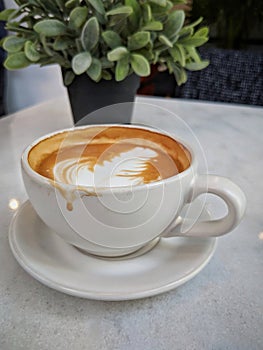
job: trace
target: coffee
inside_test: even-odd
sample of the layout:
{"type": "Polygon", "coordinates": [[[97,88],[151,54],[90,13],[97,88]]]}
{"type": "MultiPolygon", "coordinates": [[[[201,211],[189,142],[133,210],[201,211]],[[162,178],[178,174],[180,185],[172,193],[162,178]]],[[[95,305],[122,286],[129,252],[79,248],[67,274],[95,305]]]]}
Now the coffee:
{"type": "Polygon", "coordinates": [[[28,156],[28,160],[32,169],[41,175],[56,182],[82,186],[108,187],[138,185],[159,181],[173,176],[185,170],[190,166],[191,158],[189,151],[181,144],[169,136],[145,129],[136,127],[114,126],[107,127],[93,126],[59,133],[41,141],[32,148],[28,156]]]}
{"type": "Polygon", "coordinates": [[[207,237],[221,235],[233,229],[243,216],[246,202],[243,192],[228,179],[214,175],[198,174],[198,158],[172,138],[147,127],[106,125],[92,126],[66,130],[47,135],[27,147],[21,158],[21,169],[26,191],[35,210],[45,224],[67,242],[89,253],[101,256],[120,256],[132,253],[161,236],[172,237],[182,236],[207,237]],[[181,230],[186,223],[180,215],[182,208],[201,194],[212,193],[223,199],[228,207],[228,214],[220,219],[197,222],[186,231],[181,230]]]}

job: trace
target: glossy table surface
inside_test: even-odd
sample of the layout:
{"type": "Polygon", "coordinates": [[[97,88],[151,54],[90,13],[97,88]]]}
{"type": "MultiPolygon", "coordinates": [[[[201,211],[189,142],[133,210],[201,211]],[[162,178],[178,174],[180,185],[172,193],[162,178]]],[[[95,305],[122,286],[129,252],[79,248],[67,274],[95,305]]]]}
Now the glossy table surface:
{"type": "MultiPolygon", "coordinates": [[[[137,98],[138,104],[135,109],[133,120],[137,123],[149,124],[167,131],[173,131],[184,138],[193,137],[197,140],[207,163],[208,172],[229,177],[243,189],[247,197],[248,203],[246,214],[241,224],[231,233],[218,239],[217,249],[209,264],[192,280],[174,290],[152,297],[137,300],[117,302],[96,301],[70,296],[46,287],[27,274],[19,265],[13,256],[8,243],[8,229],[16,208],[27,199],[20,172],[20,158],[22,150],[34,139],[51,131],[71,126],[72,120],[68,103],[65,99],[52,100],[0,119],[0,194],[0,350],[77,349],[155,350],[164,349],[250,350],[263,349],[263,183],[263,136],[263,109],[259,107],[165,99],[147,98],[137,98]]],[[[225,210],[223,204],[211,198],[208,207],[214,215],[219,215],[225,210]]]]}

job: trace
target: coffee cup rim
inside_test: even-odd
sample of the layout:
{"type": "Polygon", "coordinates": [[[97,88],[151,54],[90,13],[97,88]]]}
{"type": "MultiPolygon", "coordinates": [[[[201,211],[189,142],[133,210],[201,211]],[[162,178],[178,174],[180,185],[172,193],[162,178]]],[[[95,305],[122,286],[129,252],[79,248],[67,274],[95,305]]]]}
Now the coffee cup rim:
{"type": "Polygon", "coordinates": [[[148,188],[157,187],[161,185],[168,184],[176,179],[180,179],[188,175],[194,169],[197,167],[195,154],[192,147],[185,141],[176,136],[176,137],[167,132],[161,132],[156,128],[149,126],[137,124],[89,124],[91,125],[75,126],[57,130],[44,135],[34,140],[26,147],[22,153],[21,160],[21,164],[22,168],[26,171],[28,175],[34,178],[39,184],[48,186],[49,188],[51,184],[56,184],[60,187],[66,190],[77,190],[81,191],[81,189],[91,192],[95,194],[100,194],[113,191],[116,192],[125,192],[131,188],[127,186],[96,187],[94,193],[94,186],[79,186],[71,184],[65,184],[65,183],[50,179],[36,172],[30,165],[28,161],[28,156],[31,149],[42,141],[49,138],[62,133],[67,132],[89,128],[96,127],[114,127],[137,128],[150,131],[168,136],[183,146],[189,151],[191,158],[190,166],[186,169],[179,173],[168,178],[163,179],[145,184],[135,185],[132,187],[133,191],[142,189],[146,187],[148,188]]]}

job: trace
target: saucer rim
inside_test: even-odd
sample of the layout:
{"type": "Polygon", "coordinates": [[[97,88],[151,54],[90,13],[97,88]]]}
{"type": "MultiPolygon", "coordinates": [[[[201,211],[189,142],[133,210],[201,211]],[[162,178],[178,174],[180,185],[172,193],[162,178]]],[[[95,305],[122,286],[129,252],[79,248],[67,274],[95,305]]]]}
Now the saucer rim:
{"type": "MultiPolygon", "coordinates": [[[[41,274],[30,265],[25,255],[23,255],[19,249],[19,245],[16,240],[16,229],[18,220],[25,207],[30,206],[39,221],[40,219],[37,215],[29,200],[26,200],[19,208],[14,215],[10,223],[8,237],[11,250],[18,264],[31,276],[39,282],[52,289],[73,296],[92,300],[105,301],[120,301],[141,299],[167,292],[180,286],[192,279],[207,265],[213,256],[217,245],[217,237],[211,237],[205,238],[211,242],[206,256],[202,263],[181,278],[171,282],[163,284],[153,288],[138,291],[124,292],[111,292],[111,293],[96,291],[89,291],[78,288],[73,288],[61,283],[57,283],[49,278],[41,274]]],[[[210,217],[210,213],[206,210],[206,214],[210,217]]],[[[99,260],[95,256],[90,259],[99,260]]],[[[160,238],[160,242],[162,240],[168,238],[160,238]]],[[[51,233],[55,235],[55,232],[51,233]]],[[[151,249],[155,249],[155,245],[154,247],[151,249]]],[[[63,242],[67,244],[69,243],[63,242]]]]}

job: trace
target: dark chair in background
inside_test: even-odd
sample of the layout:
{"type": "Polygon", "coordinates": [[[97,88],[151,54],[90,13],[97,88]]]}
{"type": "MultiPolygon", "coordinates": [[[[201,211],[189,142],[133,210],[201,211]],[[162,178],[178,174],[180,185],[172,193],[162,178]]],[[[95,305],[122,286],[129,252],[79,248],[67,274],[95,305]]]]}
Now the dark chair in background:
{"type": "Polygon", "coordinates": [[[210,65],[204,70],[196,72],[189,72],[186,84],[175,88],[175,97],[180,97],[188,99],[194,99],[211,101],[228,102],[255,105],[263,105],[263,53],[248,51],[229,50],[214,48],[202,48],[200,51],[202,58],[210,59],[210,65]]]}
{"type": "Polygon", "coordinates": [[[202,59],[210,59],[210,65],[204,70],[193,72],[188,72],[188,79],[186,83],[179,87],[176,84],[174,77],[166,72],[158,72],[156,68],[150,77],[142,80],[140,88],[137,92],[140,94],[202,100],[255,105],[263,105],[263,53],[250,51],[227,50],[217,48],[203,47],[199,49],[202,59]]]}
{"type": "MultiPolygon", "coordinates": [[[[4,115],[5,113],[5,67],[4,69],[3,64],[5,57],[5,53],[3,49],[1,47],[0,50],[0,116],[4,115]]],[[[0,21],[0,39],[1,39],[6,35],[6,31],[4,27],[5,25],[6,24],[2,21],[0,21]]],[[[0,10],[1,12],[4,8],[4,4],[3,0],[0,0],[0,10]]]]}

